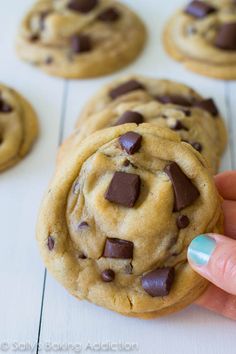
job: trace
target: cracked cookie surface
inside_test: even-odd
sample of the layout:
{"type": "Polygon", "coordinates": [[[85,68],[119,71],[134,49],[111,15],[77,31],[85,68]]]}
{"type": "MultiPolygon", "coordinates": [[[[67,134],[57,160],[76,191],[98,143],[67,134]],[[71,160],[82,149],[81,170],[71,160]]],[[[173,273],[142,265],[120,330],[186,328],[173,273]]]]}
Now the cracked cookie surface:
{"type": "Polygon", "coordinates": [[[38,126],[36,114],[30,104],[18,93],[14,90],[0,83],[0,172],[14,165],[28,153],[32,146],[38,134],[38,126]]]}
{"type": "Polygon", "coordinates": [[[19,31],[17,39],[17,52],[19,57],[37,66],[49,74],[69,78],[83,78],[94,77],[111,73],[127,65],[131,62],[139,55],[143,48],[146,40],[146,33],[145,26],[136,14],[124,5],[116,1],[106,0],[39,0],[34,5],[22,22],[19,31]]]}
{"type": "Polygon", "coordinates": [[[178,132],[182,140],[188,142],[206,158],[215,173],[218,170],[220,159],[227,143],[227,135],[224,123],[214,102],[212,99],[205,99],[192,89],[185,85],[173,81],[152,79],[139,76],[131,76],[111,83],[98,92],[88,103],[85,107],[77,123],[76,138],[72,141],[77,144],[90,134],[96,131],[110,126],[132,122],[139,124],[144,122],[156,124],[162,127],[168,127],[178,132]],[[140,113],[138,117],[133,113],[140,113]]]}
{"type": "Polygon", "coordinates": [[[193,1],[184,8],[175,13],[168,22],[165,28],[163,37],[164,45],[168,53],[175,59],[181,62],[189,69],[203,75],[221,79],[232,80],[236,79],[236,4],[234,0],[216,1],[218,0],[208,0],[204,1],[193,1]]]}
{"type": "Polygon", "coordinates": [[[67,155],[65,159],[61,160],[44,199],[38,220],[37,237],[41,253],[47,268],[73,295],[80,299],[86,299],[96,304],[125,315],[146,318],[159,316],[179,310],[195,300],[206,288],[207,282],[188,267],[186,255],[187,246],[197,234],[222,231],[222,218],[221,201],[204,160],[199,153],[188,144],[182,142],[176,133],[150,124],[126,124],[97,132],[86,139],[75,149],[65,149],[67,155]]]}

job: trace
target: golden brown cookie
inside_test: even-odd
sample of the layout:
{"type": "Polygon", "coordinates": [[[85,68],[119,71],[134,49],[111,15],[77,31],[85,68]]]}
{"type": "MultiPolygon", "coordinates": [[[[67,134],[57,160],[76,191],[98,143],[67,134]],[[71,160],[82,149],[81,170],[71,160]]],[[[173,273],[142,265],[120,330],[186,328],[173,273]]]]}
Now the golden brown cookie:
{"type": "Polygon", "coordinates": [[[64,149],[66,157],[61,160],[44,199],[38,220],[37,239],[45,265],[53,275],[68,291],[79,299],[85,299],[101,306],[128,316],[148,318],[164,315],[181,309],[194,301],[207,288],[207,281],[195,273],[187,263],[186,251],[189,244],[196,235],[208,232],[222,232],[222,218],[221,201],[212,178],[202,156],[188,144],[182,142],[176,133],[150,124],[126,124],[96,132],[72,149],[64,149]]]}
{"type": "Polygon", "coordinates": [[[220,159],[227,143],[227,135],[224,123],[214,102],[212,99],[204,99],[196,92],[187,86],[174,81],[153,79],[140,76],[133,76],[121,79],[110,84],[101,89],[86,105],[77,123],[76,139],[81,140],[97,130],[105,128],[113,125],[122,124],[130,122],[140,124],[144,122],[153,123],[176,130],[180,135],[181,139],[193,145],[197,150],[203,154],[215,173],[218,170],[220,159]],[[141,113],[141,117],[131,112],[141,113]]]}
{"type": "Polygon", "coordinates": [[[228,0],[222,1],[214,0],[196,1],[191,2],[182,9],[175,13],[168,22],[165,28],[163,38],[166,51],[175,59],[183,63],[187,69],[191,70],[203,75],[220,79],[231,80],[236,80],[236,2],[233,0],[228,0]]]}
{"type": "Polygon", "coordinates": [[[14,165],[26,155],[30,150],[38,134],[38,126],[36,114],[30,104],[18,93],[14,90],[0,83],[0,171],[4,170],[14,165]]]}
{"type": "Polygon", "coordinates": [[[68,78],[85,78],[94,77],[111,73],[129,64],[139,55],[143,48],[146,40],[146,32],[145,27],[140,18],[126,6],[116,1],[112,0],[39,0],[33,6],[22,22],[17,39],[17,52],[20,58],[39,67],[48,74],[68,78]]]}

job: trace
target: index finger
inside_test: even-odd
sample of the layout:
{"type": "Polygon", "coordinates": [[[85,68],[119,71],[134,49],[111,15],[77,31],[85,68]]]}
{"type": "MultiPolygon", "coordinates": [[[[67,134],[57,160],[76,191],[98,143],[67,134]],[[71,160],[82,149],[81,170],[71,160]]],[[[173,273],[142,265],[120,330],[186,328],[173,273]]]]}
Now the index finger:
{"type": "Polygon", "coordinates": [[[224,172],[215,176],[215,182],[219,192],[222,197],[227,200],[235,200],[236,202],[236,171],[228,171],[224,172]]]}

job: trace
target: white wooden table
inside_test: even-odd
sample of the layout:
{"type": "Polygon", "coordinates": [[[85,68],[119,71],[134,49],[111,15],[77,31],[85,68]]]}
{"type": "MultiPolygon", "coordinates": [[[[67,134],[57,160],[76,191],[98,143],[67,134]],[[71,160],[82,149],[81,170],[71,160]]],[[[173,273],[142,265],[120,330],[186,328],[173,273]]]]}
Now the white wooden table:
{"type": "Polygon", "coordinates": [[[14,40],[17,26],[23,14],[33,2],[32,0],[1,0],[0,23],[0,81],[14,87],[24,94],[33,104],[39,115],[41,127],[41,136],[32,153],[22,162],[15,167],[0,175],[0,213],[1,217],[0,268],[0,352],[28,352],[37,353],[37,342],[40,346],[41,352],[83,353],[92,352],[120,353],[125,352],[124,348],[131,348],[130,352],[145,354],[235,354],[235,323],[195,306],[190,307],[182,312],[163,319],[147,321],[126,318],[84,302],[79,302],[72,297],[46,273],[40,258],[35,240],[35,223],[40,202],[53,170],[58,143],[72,131],[76,117],[86,100],[102,85],[120,74],[133,73],[149,74],[156,77],[169,78],[187,83],[197,89],[204,95],[214,97],[226,119],[230,134],[230,144],[222,165],[222,169],[236,168],[236,118],[236,107],[235,103],[236,83],[228,83],[205,78],[188,72],[179,64],[171,60],[165,53],[161,44],[160,34],[166,19],[179,6],[183,4],[184,0],[161,1],[163,0],[129,0],[125,1],[139,13],[148,26],[150,38],[145,52],[135,63],[122,72],[109,77],[94,80],[76,81],[67,81],[48,77],[36,69],[18,61],[14,53],[14,40]],[[106,345],[114,343],[113,350],[98,350],[100,344],[106,345]],[[123,352],[121,346],[117,351],[115,345],[123,345],[123,352]]]}

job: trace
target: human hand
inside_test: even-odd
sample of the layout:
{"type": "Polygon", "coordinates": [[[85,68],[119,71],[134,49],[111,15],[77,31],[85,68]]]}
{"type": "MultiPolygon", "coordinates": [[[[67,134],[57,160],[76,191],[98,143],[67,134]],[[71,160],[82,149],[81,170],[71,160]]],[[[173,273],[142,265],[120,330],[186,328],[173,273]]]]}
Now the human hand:
{"type": "Polygon", "coordinates": [[[228,171],[216,176],[215,181],[219,192],[224,199],[223,208],[225,219],[225,236],[214,234],[201,235],[196,237],[191,243],[188,249],[188,259],[190,264],[193,269],[212,283],[205,292],[196,302],[199,305],[232,319],[236,320],[236,171],[228,171]]]}

